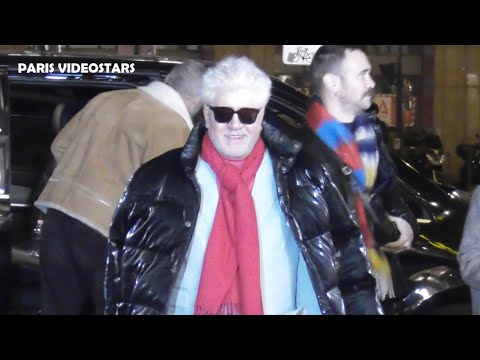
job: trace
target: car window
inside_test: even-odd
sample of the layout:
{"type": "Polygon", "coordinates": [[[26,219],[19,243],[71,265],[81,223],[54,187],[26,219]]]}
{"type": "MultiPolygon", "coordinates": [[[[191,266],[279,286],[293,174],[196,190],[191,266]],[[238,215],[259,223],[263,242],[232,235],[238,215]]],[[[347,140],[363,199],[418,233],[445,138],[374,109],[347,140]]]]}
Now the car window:
{"type": "Polygon", "coordinates": [[[290,133],[293,129],[298,129],[303,127],[304,121],[304,112],[297,108],[295,108],[284,102],[279,98],[273,96],[267,106],[267,110],[265,116],[265,120],[281,130],[286,131],[290,133]]]}

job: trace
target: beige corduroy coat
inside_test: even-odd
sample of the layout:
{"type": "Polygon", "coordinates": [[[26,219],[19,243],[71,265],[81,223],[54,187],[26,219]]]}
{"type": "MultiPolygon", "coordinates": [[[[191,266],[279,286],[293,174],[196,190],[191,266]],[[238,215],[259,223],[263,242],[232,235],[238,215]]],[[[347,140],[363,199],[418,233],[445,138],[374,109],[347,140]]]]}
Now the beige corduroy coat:
{"type": "Polygon", "coordinates": [[[154,82],[146,87],[106,92],[95,97],[78,113],[72,118],[56,137],[51,147],[57,165],[45,188],[34,204],[44,212],[48,208],[54,208],[84,223],[107,237],[113,213],[128,181],[138,167],[149,160],[160,155],[169,150],[183,146],[188,138],[191,127],[191,118],[184,103],[176,91],[161,82],[154,82]]]}

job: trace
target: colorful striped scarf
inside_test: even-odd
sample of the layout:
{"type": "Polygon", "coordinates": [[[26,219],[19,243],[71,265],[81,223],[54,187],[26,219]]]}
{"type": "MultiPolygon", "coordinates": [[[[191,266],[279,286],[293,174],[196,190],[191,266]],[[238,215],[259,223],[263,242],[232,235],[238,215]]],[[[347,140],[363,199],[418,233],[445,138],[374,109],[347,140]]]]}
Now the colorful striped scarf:
{"type": "MultiPolygon", "coordinates": [[[[314,97],[307,114],[307,122],[321,140],[334,150],[341,161],[352,169],[355,178],[362,191],[369,192],[372,188],[376,179],[379,157],[375,133],[366,116],[357,116],[353,123],[345,125],[329,114],[318,98],[314,97]]],[[[378,283],[380,278],[387,279],[386,282],[391,281],[389,264],[384,255],[378,251],[371,227],[370,227],[365,207],[360,194],[356,194],[355,203],[360,229],[367,249],[367,253],[378,283]]],[[[389,283],[386,288],[391,288],[389,283]]],[[[379,284],[379,287],[386,287],[379,284]]]]}
{"type": "Polygon", "coordinates": [[[330,148],[336,152],[338,157],[347,165],[352,169],[355,177],[363,191],[369,192],[372,188],[376,179],[379,157],[375,132],[369,121],[368,117],[364,116],[357,116],[352,124],[343,124],[331,116],[319,101],[315,97],[307,114],[307,121],[309,125],[315,132],[330,148]]]}

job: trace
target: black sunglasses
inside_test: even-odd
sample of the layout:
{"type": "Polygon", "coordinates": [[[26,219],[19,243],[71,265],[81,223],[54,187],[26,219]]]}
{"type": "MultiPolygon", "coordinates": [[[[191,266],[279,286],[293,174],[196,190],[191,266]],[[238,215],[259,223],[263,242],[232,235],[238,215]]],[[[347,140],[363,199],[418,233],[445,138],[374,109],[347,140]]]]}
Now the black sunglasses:
{"type": "Polygon", "coordinates": [[[236,111],[229,107],[216,107],[208,106],[212,111],[214,115],[215,121],[219,123],[226,123],[230,122],[234,114],[237,114],[239,119],[242,124],[251,125],[256,121],[260,109],[246,108],[242,108],[236,111]]]}

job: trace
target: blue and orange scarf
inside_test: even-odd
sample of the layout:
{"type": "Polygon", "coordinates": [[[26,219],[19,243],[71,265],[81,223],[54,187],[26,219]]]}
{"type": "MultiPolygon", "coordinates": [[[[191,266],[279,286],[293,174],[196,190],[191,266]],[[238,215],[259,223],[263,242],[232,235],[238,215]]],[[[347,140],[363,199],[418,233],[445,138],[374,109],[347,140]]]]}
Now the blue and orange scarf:
{"type": "MultiPolygon", "coordinates": [[[[330,115],[317,97],[314,97],[307,113],[307,122],[321,140],[334,150],[342,162],[351,168],[361,190],[368,193],[372,188],[376,179],[379,157],[375,133],[366,116],[358,116],[352,124],[345,125],[330,115]]],[[[377,270],[382,269],[385,271],[390,272],[388,264],[384,258],[376,249],[376,243],[368,219],[365,207],[362,201],[360,194],[355,195],[355,205],[358,216],[359,226],[362,233],[372,267],[377,270]]]]}
{"type": "Polygon", "coordinates": [[[367,116],[357,116],[352,124],[343,124],[331,116],[317,98],[314,98],[307,114],[307,122],[317,135],[321,139],[333,150],[342,161],[352,169],[355,177],[363,191],[369,192],[372,188],[376,180],[379,156],[375,131],[371,125],[367,116]]]}

